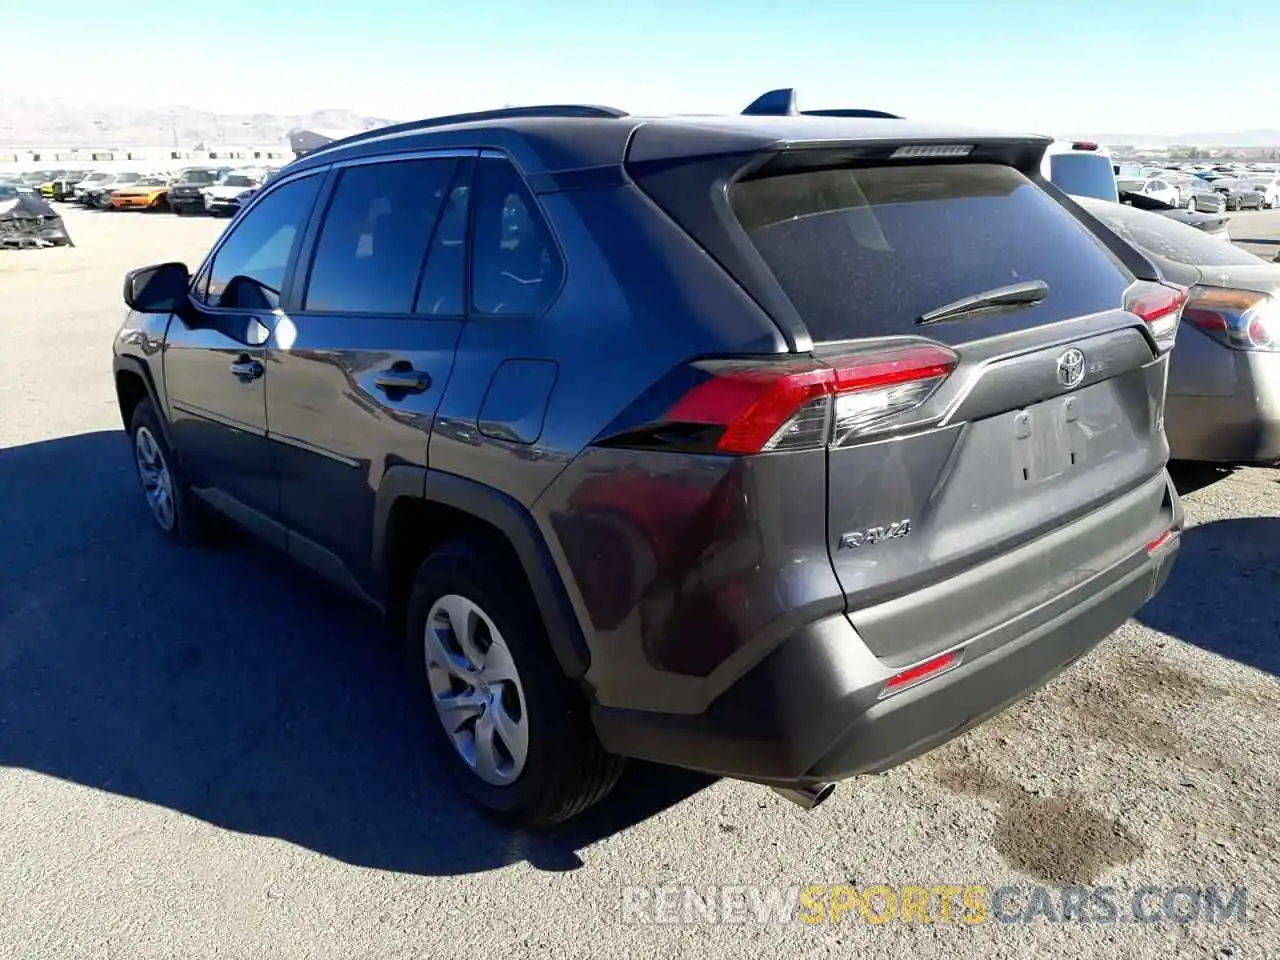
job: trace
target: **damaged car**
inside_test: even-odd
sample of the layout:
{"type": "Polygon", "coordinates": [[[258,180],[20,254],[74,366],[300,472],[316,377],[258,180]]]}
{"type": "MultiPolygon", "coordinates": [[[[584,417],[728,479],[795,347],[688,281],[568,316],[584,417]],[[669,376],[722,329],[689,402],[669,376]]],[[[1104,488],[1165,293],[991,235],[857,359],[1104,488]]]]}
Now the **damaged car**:
{"type": "Polygon", "coordinates": [[[0,248],[22,248],[56,246],[73,246],[62,219],[49,203],[40,197],[21,192],[15,184],[0,183],[0,248]]]}

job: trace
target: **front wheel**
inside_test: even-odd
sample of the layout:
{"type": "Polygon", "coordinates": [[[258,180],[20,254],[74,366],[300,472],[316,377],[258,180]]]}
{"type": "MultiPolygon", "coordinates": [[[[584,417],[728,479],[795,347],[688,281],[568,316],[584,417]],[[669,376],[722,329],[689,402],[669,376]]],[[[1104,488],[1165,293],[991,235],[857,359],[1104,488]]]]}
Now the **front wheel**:
{"type": "Polygon", "coordinates": [[[538,828],[555,825],[589,808],[610,793],[622,770],[623,760],[605,752],[596,737],[583,694],[561,671],[522,569],[503,544],[485,536],[468,536],[448,543],[430,555],[417,570],[406,618],[406,652],[431,708],[428,723],[438,751],[464,793],[488,815],[512,825],[538,828]]]}
{"type": "Polygon", "coordinates": [[[201,519],[183,480],[152,403],[148,398],[140,402],[134,410],[129,431],[137,472],[146,503],[153,520],[164,534],[184,544],[194,545],[203,541],[201,519]]]}

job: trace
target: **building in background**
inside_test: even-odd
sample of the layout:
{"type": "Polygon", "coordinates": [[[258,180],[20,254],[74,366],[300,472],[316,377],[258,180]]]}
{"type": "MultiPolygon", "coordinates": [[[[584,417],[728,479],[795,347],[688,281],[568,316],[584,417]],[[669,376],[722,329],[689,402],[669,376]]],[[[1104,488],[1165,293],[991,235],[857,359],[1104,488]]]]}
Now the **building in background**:
{"type": "Polygon", "coordinates": [[[329,143],[364,131],[358,130],[326,130],[296,128],[287,134],[289,144],[295,158],[301,157],[329,143]]]}

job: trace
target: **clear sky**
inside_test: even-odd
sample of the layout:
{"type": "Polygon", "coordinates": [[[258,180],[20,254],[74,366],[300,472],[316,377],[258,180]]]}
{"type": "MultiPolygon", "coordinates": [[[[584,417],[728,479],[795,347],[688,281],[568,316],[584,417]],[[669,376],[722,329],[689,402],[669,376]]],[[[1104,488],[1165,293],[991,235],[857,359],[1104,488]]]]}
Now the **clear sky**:
{"type": "Polygon", "coordinates": [[[513,103],[586,102],[610,104],[636,113],[736,111],[768,87],[795,86],[803,107],[872,106],[917,117],[1062,133],[1236,130],[1280,127],[1280,16],[1264,2],[1239,7],[1193,0],[1129,3],[1112,0],[878,0],[629,0],[364,0],[324,4],[282,0],[58,0],[2,0],[6,22],[28,24],[19,42],[8,36],[0,70],[0,88],[107,103],[159,106],[177,103],[224,112],[255,111],[287,113],[334,106],[399,120],[513,103]]]}

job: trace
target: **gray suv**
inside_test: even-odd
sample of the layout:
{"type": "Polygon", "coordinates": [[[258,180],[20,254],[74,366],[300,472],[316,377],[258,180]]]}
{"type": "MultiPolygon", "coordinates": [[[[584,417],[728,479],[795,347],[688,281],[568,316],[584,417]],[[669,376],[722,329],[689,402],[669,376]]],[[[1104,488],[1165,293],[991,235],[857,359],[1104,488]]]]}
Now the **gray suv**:
{"type": "Polygon", "coordinates": [[[557,106],[455,116],[390,127],[327,144],[288,166],[243,207],[201,265],[166,263],[130,272],[123,295],[131,311],[114,344],[114,378],[147,504],[162,531],[190,543],[227,517],[385,614],[422,685],[430,734],[464,790],[487,812],[514,824],[552,825],[608,793],[628,756],[766,784],[808,808],[842,779],[891,767],[951,738],[1034,689],[1109,635],[1162,587],[1178,546],[1183,514],[1165,469],[1164,379],[1186,292],[1041,177],[1045,138],[994,136],[891,119],[811,116],[634,117],[610,108],[557,106]]]}

